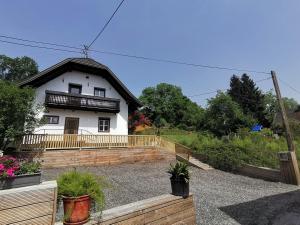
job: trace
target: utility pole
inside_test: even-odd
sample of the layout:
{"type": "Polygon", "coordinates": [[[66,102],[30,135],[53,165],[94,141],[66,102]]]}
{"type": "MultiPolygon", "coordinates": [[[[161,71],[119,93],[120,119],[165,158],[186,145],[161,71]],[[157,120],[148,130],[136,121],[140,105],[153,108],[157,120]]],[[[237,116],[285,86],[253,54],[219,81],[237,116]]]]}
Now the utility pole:
{"type": "Polygon", "coordinates": [[[87,45],[83,45],[84,48],[82,49],[82,53],[86,59],[87,57],[88,59],[89,47],[87,45]]]}
{"type": "Polygon", "coordinates": [[[291,184],[300,185],[300,176],[298,164],[295,152],[295,146],[293,140],[293,136],[291,132],[288,120],[286,113],[284,104],[282,100],[280,89],[278,83],[278,82],[275,71],[271,71],[271,74],[276,94],[279,105],[281,115],[284,129],[286,134],[286,138],[288,147],[288,152],[281,152],[279,153],[280,165],[281,175],[283,179],[284,182],[291,184]]]}

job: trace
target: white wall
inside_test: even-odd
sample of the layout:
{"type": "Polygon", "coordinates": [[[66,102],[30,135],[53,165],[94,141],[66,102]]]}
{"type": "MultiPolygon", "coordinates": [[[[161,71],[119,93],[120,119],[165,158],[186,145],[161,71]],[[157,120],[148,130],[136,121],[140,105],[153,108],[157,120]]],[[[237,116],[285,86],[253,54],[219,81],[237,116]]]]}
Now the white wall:
{"type": "Polygon", "coordinates": [[[97,75],[93,75],[80,72],[76,71],[70,71],[72,72],[67,72],[57,77],[42,85],[36,89],[36,104],[44,104],[45,98],[45,91],[47,90],[64,92],[68,92],[69,83],[73,83],[82,85],[82,95],[94,95],[94,87],[105,88],[106,90],[106,97],[120,99],[120,112],[116,114],[114,113],[107,113],[87,111],[77,110],[57,109],[49,108],[47,112],[40,113],[38,117],[42,117],[44,115],[52,115],[59,116],[59,124],[47,124],[40,127],[36,128],[36,133],[44,133],[43,129],[45,129],[47,133],[63,133],[64,125],[65,121],[65,117],[79,117],[79,129],[85,130],[94,134],[107,134],[109,133],[98,132],[98,117],[107,117],[111,119],[110,124],[110,134],[127,135],[128,133],[128,106],[126,102],[122,97],[112,86],[107,80],[97,75]],[[55,131],[53,129],[59,129],[55,131]]]}

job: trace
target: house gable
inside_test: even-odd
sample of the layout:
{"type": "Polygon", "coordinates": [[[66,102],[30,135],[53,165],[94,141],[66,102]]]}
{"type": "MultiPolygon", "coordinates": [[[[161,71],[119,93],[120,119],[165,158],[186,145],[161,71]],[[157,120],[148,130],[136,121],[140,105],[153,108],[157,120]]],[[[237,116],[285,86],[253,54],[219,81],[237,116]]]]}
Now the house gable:
{"type": "Polygon", "coordinates": [[[70,58],[64,60],[57,64],[18,84],[22,87],[27,86],[38,87],[59,76],[68,72],[75,71],[86,73],[94,75],[100,76],[109,82],[118,92],[125,100],[128,104],[130,110],[134,110],[142,105],[140,102],[126,87],[108,67],[95,61],[95,60],[88,58],[70,58]]]}

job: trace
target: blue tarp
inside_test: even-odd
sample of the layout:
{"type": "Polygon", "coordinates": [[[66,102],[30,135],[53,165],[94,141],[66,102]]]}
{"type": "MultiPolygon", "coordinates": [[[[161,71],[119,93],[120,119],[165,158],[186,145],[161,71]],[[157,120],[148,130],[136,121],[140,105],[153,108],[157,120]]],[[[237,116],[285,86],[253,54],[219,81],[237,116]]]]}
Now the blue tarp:
{"type": "Polygon", "coordinates": [[[262,130],[263,128],[263,126],[258,124],[257,124],[253,126],[251,130],[252,131],[258,132],[262,130]]]}

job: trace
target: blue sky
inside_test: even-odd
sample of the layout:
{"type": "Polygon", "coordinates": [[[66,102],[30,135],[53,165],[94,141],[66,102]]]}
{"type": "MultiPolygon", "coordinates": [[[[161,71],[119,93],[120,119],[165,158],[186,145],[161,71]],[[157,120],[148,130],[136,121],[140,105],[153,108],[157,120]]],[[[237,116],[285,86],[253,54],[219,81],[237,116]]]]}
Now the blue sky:
{"type": "MultiPolygon", "coordinates": [[[[105,31],[93,46],[93,49],[119,52],[128,54],[159,58],[163,58],[194,63],[265,71],[276,70],[279,77],[298,89],[300,82],[300,31],[299,27],[300,15],[300,0],[212,0],[126,0],[105,31]]],[[[71,1],[55,0],[47,1],[33,0],[23,1],[11,0],[1,2],[0,25],[1,29],[0,34],[15,36],[28,39],[72,45],[79,46],[91,42],[121,0],[75,0],[71,1]]],[[[241,76],[241,72],[223,71],[139,60],[116,56],[92,53],[91,57],[110,67],[135,95],[139,96],[145,87],[152,86],[164,81],[181,87],[185,95],[194,95],[215,90],[228,88],[230,76],[234,73],[241,76]]],[[[40,71],[68,57],[80,57],[79,54],[36,49],[0,43],[0,53],[13,57],[27,55],[38,61],[40,71]]],[[[300,94],[281,84],[283,96],[296,98],[300,103],[300,94]]],[[[193,98],[191,99],[199,104],[205,105],[206,99],[213,96],[212,94],[193,98]]],[[[264,90],[272,89],[272,81],[268,80],[257,84],[264,90]]],[[[251,77],[255,80],[263,79],[268,75],[252,73],[251,77]]]]}

